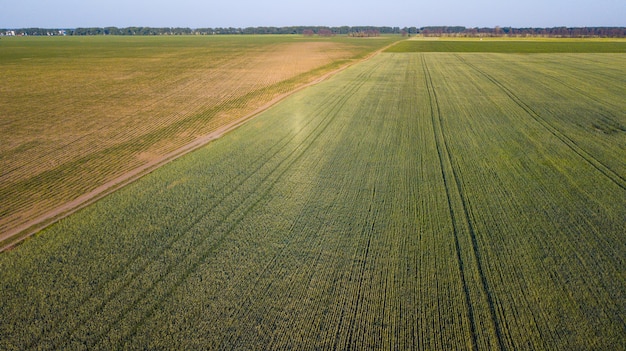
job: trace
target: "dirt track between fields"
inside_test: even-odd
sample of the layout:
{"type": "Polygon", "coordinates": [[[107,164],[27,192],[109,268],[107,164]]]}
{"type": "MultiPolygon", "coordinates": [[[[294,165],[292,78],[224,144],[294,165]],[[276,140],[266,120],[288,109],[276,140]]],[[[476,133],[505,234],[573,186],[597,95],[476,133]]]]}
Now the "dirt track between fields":
{"type": "Polygon", "coordinates": [[[167,163],[199,148],[235,129],[266,110],[288,97],[308,87],[318,84],[323,81],[355,64],[370,59],[396,43],[393,43],[368,55],[362,59],[351,62],[333,71],[326,73],[314,80],[286,93],[280,95],[251,113],[240,118],[213,131],[174,151],[153,160],[122,175],[71,201],[66,203],[0,235],[0,243],[17,236],[16,240],[1,245],[0,252],[9,250],[21,242],[59,220],[68,216],[140,178],[167,163]]]}

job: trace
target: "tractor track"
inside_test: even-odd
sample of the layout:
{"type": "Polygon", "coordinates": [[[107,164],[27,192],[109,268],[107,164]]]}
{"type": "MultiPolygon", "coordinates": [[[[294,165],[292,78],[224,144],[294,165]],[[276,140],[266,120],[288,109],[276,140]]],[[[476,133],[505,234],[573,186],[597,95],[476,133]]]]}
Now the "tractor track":
{"type": "Polygon", "coordinates": [[[452,154],[446,141],[443,126],[443,122],[437,95],[424,55],[421,55],[422,65],[425,77],[425,81],[431,108],[431,115],[435,141],[440,164],[442,177],[446,191],[446,195],[453,229],[456,254],[459,267],[459,271],[470,321],[472,344],[473,350],[478,350],[478,325],[474,311],[470,289],[466,275],[466,270],[470,269],[464,261],[462,255],[462,250],[459,237],[466,226],[471,242],[471,249],[481,284],[480,288],[488,306],[491,322],[494,328],[497,345],[500,350],[505,350],[501,328],[497,318],[494,300],[484,271],[476,235],[458,174],[454,167],[452,154]],[[455,203],[460,203],[463,213],[457,213],[458,209],[455,210],[455,203]]]}

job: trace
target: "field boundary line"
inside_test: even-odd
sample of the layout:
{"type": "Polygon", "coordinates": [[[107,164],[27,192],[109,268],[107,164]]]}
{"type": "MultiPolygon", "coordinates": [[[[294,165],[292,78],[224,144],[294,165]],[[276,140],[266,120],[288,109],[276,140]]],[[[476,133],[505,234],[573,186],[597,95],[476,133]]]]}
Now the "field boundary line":
{"type": "Polygon", "coordinates": [[[507,96],[533,119],[580,157],[620,188],[626,191],[626,179],[607,166],[590,153],[580,146],[573,140],[544,118],[520,98],[510,89],[492,76],[465,60],[464,58],[457,54],[456,57],[466,65],[482,75],[503,91],[507,96]]]}
{"type": "Polygon", "coordinates": [[[397,41],[357,59],[353,59],[336,69],[325,73],[311,81],[277,96],[252,112],[218,128],[214,131],[191,142],[169,153],[158,159],[151,161],[99,186],[95,189],[51,210],[4,233],[0,234],[0,253],[15,247],[21,242],[60,220],[88,206],[174,160],[200,148],[245,124],[250,120],[292,95],[304,89],[320,83],[354,65],[368,60],[397,43],[397,41]]]}

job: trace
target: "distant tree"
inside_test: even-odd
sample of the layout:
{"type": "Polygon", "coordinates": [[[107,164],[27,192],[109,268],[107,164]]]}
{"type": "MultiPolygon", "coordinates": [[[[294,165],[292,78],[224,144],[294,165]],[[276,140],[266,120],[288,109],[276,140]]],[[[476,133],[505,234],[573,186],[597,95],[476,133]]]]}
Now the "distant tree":
{"type": "Polygon", "coordinates": [[[328,37],[333,36],[333,34],[332,30],[326,28],[322,28],[318,30],[318,36],[324,37],[328,37]]]}

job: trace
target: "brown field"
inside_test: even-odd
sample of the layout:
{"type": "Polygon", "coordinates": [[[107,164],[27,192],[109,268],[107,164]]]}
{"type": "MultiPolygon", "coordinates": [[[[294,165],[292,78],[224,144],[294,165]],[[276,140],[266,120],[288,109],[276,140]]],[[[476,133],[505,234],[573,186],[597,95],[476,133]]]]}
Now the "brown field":
{"type": "Polygon", "coordinates": [[[230,37],[130,38],[18,38],[3,41],[0,56],[0,74],[3,78],[0,95],[0,238],[20,231],[54,209],[77,199],[130,172],[154,163],[172,152],[246,116],[282,96],[387,45],[394,39],[371,41],[344,38],[324,39],[282,36],[274,37],[234,36],[230,37]]]}

